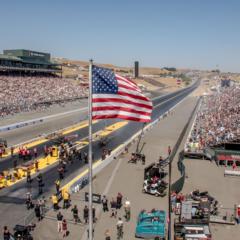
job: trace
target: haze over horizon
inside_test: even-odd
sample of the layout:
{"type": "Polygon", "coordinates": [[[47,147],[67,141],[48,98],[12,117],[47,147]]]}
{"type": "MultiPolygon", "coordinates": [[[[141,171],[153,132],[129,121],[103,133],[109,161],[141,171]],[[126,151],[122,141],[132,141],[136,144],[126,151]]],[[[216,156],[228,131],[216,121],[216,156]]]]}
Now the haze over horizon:
{"type": "Polygon", "coordinates": [[[1,29],[0,50],[22,48],[46,52],[50,52],[53,56],[79,60],[87,60],[91,58],[100,63],[109,63],[120,66],[132,66],[133,60],[139,60],[141,66],[158,67],[169,67],[203,69],[214,69],[218,68],[222,71],[239,72],[240,40],[239,24],[240,20],[240,2],[236,0],[225,1],[221,0],[215,0],[209,1],[205,0],[163,1],[151,0],[153,1],[135,0],[130,1],[124,0],[115,2],[108,0],[99,1],[95,0],[90,2],[69,0],[70,1],[50,1],[10,0],[1,3],[0,25],[1,29]]]}

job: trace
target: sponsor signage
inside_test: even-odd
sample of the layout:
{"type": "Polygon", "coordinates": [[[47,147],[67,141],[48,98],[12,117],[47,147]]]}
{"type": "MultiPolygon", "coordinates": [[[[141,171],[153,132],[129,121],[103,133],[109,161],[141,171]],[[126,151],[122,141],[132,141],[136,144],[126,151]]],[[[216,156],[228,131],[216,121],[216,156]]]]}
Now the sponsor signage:
{"type": "MultiPolygon", "coordinates": [[[[92,199],[93,197],[93,202],[96,203],[101,204],[101,195],[99,194],[94,194],[93,192],[92,199]]],[[[89,193],[87,192],[85,192],[85,201],[88,202],[89,198],[89,193]]]]}
{"type": "Polygon", "coordinates": [[[45,57],[46,55],[42,53],[36,52],[29,52],[30,57],[31,56],[38,57],[45,57]]]}
{"type": "Polygon", "coordinates": [[[182,81],[180,80],[182,79],[177,79],[177,85],[180,85],[182,81]]]}
{"type": "Polygon", "coordinates": [[[218,160],[234,161],[240,161],[240,155],[233,155],[223,154],[219,154],[217,157],[218,160]]]}

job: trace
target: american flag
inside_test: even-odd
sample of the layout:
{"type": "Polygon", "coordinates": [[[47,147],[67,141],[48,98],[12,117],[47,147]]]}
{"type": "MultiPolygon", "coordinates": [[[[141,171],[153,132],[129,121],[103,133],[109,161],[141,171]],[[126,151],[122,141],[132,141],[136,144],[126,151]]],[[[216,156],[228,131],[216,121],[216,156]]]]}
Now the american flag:
{"type": "Polygon", "coordinates": [[[139,87],[135,83],[128,79],[120,76],[109,69],[93,66],[92,69],[92,118],[95,119],[100,119],[117,118],[134,121],[143,122],[147,122],[151,121],[152,103],[147,97],[143,95],[139,87]]]}

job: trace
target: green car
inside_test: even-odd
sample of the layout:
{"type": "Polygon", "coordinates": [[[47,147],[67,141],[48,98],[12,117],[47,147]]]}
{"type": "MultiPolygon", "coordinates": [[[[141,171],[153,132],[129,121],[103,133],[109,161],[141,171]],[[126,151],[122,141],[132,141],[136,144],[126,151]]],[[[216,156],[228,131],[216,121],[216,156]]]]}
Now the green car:
{"type": "Polygon", "coordinates": [[[157,210],[149,213],[144,211],[143,211],[139,214],[135,233],[135,237],[139,238],[150,239],[159,240],[163,240],[165,239],[166,231],[165,232],[166,224],[166,211],[157,210]]]}

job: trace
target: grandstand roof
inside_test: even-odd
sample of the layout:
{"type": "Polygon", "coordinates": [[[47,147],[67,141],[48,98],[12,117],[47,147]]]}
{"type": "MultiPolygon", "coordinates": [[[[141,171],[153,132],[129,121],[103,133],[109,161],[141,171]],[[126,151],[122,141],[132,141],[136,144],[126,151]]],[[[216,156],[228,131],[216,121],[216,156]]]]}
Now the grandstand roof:
{"type": "Polygon", "coordinates": [[[14,49],[12,50],[4,50],[2,55],[1,53],[0,56],[0,70],[4,70],[2,71],[9,70],[19,71],[44,72],[62,72],[61,68],[61,64],[57,63],[58,62],[51,61],[51,55],[48,53],[39,52],[30,50],[20,49],[14,49]]]}
{"type": "Polygon", "coordinates": [[[0,59],[8,60],[21,61],[22,61],[22,59],[18,57],[6,55],[4,54],[0,54],[0,59]]]}
{"type": "Polygon", "coordinates": [[[42,53],[29,50],[21,49],[17,49],[15,50],[4,50],[4,54],[0,54],[0,59],[12,61],[16,61],[26,63],[44,65],[59,65],[59,64],[50,60],[50,54],[46,53],[42,53]],[[40,55],[40,57],[36,56],[30,56],[30,53],[38,55],[40,55]]]}

